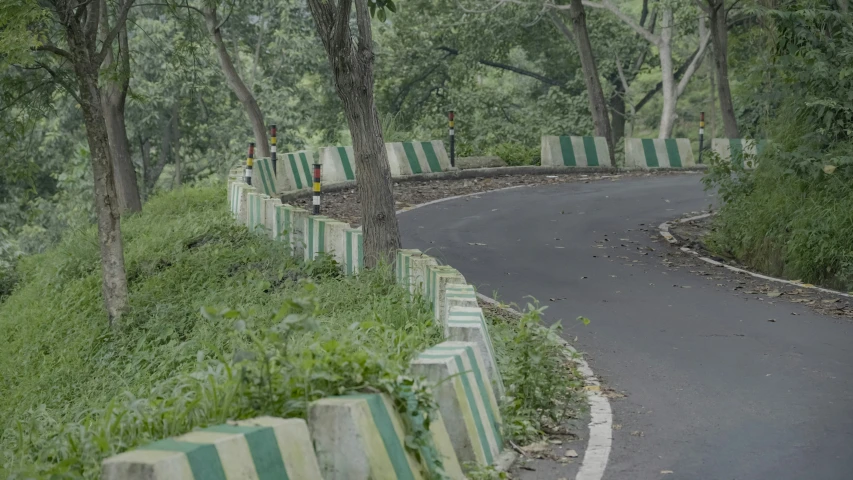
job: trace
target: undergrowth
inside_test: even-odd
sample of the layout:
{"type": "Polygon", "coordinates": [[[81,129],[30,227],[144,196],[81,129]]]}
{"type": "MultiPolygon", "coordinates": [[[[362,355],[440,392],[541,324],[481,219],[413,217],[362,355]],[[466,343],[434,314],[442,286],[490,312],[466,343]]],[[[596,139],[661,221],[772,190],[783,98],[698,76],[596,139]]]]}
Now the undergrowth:
{"type": "MultiPolygon", "coordinates": [[[[223,421],[257,416],[306,417],[308,402],[324,397],[357,392],[388,393],[402,417],[407,433],[406,447],[423,463],[428,478],[445,478],[428,430],[435,406],[429,386],[407,374],[409,361],[418,352],[443,340],[426,303],[393,283],[387,270],[366,271],[354,278],[341,276],[330,257],[307,263],[294,261],[284,246],[237,226],[226,209],[221,188],[194,188],[173,192],[149,201],[143,213],[122,220],[131,305],[122,331],[109,330],[100,297],[100,273],[94,229],[70,233],[54,250],[20,260],[17,287],[0,305],[0,328],[6,340],[0,347],[0,478],[97,478],[103,458],[160,439],[223,421]]],[[[498,321],[493,326],[498,359],[511,396],[504,424],[510,437],[523,440],[541,430],[541,421],[550,415],[548,396],[565,405],[552,376],[567,372],[550,360],[550,352],[533,326],[540,318],[536,310],[520,322],[498,321]]]]}

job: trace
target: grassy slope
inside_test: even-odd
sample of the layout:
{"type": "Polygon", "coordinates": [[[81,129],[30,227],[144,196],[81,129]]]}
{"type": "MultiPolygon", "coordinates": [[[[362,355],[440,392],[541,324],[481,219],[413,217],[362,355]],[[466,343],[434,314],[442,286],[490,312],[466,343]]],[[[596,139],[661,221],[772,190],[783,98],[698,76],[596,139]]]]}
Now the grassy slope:
{"type": "Polygon", "coordinates": [[[317,319],[321,332],[298,340],[306,346],[316,339],[337,338],[355,322],[380,321],[395,333],[377,338],[362,336],[366,347],[383,351],[392,364],[404,365],[415,350],[439,341],[440,335],[423,303],[407,301],[405,292],[374,274],[355,280],[329,275],[328,264],[298,265],[279,243],[248,234],[245,228],[236,226],[226,210],[222,188],[203,188],[170,193],[147,203],[144,213],[123,221],[125,252],[131,294],[130,329],[119,332],[109,331],[100,296],[100,271],[94,229],[73,233],[54,250],[24,260],[20,268],[23,278],[14,293],[0,305],[0,330],[5,340],[0,345],[0,432],[7,431],[1,446],[9,460],[17,422],[23,420],[27,428],[49,437],[53,425],[77,422],[115,397],[147,397],[159,382],[201,368],[199,359],[232,352],[233,320],[203,317],[200,307],[231,307],[248,311],[248,322],[259,331],[274,323],[273,314],[291,298],[306,294],[302,279],[313,279],[317,286],[310,295],[321,308],[317,319]]]}

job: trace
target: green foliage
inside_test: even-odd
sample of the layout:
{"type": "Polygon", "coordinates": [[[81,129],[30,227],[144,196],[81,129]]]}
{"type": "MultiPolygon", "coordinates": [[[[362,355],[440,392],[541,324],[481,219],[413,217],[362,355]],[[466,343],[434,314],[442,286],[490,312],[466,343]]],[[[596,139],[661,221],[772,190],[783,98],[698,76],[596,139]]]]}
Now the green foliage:
{"type": "Polygon", "coordinates": [[[853,71],[850,66],[853,56],[853,16],[805,1],[785,1],[780,10],[762,11],[773,23],[773,65],[776,81],[773,87],[784,93],[775,118],[767,127],[772,141],[767,149],[757,158],[758,168],[754,171],[744,171],[716,161],[705,180],[708,185],[718,187],[724,203],[716,220],[710,246],[720,254],[734,257],[763,271],[847,290],[853,289],[853,252],[849,243],[853,235],[853,84],[853,71]]]}
{"type": "Polygon", "coordinates": [[[583,382],[574,365],[566,356],[565,347],[553,339],[562,329],[561,322],[557,322],[545,329],[542,324],[542,312],[546,309],[535,302],[527,305],[527,309],[520,318],[516,318],[493,315],[491,331],[499,365],[507,391],[505,401],[502,406],[505,435],[519,442],[527,442],[540,438],[545,424],[556,424],[577,412],[583,382]]]}
{"type": "Polygon", "coordinates": [[[536,147],[527,147],[521,144],[505,142],[497,145],[490,153],[499,157],[506,162],[508,166],[539,165],[541,161],[540,155],[541,155],[540,149],[536,147]]]}

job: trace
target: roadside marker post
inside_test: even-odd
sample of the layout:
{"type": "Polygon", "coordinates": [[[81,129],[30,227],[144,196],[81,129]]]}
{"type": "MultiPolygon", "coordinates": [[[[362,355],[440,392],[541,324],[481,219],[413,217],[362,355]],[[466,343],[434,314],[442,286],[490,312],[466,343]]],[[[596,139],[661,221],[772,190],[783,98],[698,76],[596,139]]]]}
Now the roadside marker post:
{"type": "Polygon", "coordinates": [[[252,186],[252,175],[254,156],[255,143],[250,141],[248,149],[248,153],[245,172],[245,180],[248,185],[252,186]]]}
{"type": "Polygon", "coordinates": [[[313,166],[313,215],[320,215],[321,178],[321,164],[315,163],[313,166]]]}
{"type": "Polygon", "coordinates": [[[699,139],[699,150],[698,163],[701,164],[702,162],[703,143],[704,139],[704,131],[705,123],[704,112],[700,112],[700,116],[699,139]]]}
{"type": "Polygon", "coordinates": [[[276,135],[277,133],[277,129],[275,124],[270,125],[271,141],[271,161],[274,174],[277,174],[277,155],[276,151],[277,139],[276,135]]]}
{"type": "Polygon", "coordinates": [[[455,167],[455,130],[454,111],[448,111],[449,126],[450,162],[451,167],[455,167]]]}

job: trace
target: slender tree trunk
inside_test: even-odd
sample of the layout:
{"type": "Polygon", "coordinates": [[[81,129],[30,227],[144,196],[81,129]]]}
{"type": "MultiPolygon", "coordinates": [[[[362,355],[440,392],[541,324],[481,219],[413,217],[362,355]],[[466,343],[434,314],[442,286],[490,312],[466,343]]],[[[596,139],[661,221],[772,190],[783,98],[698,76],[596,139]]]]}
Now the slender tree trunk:
{"type": "Polygon", "coordinates": [[[608,144],[611,164],[615,166],[615,154],[613,134],[608,115],[607,105],[601,85],[586,25],[584,8],[581,0],[571,0],[570,7],[570,12],[578,50],[581,61],[584,79],[588,94],[591,112],[593,119],[595,136],[604,137],[608,144]]]}
{"type": "Polygon", "coordinates": [[[148,138],[143,139],[141,135],[138,138],[142,161],[142,171],[143,187],[142,191],[143,199],[147,201],[148,195],[147,180],[150,174],[149,172],[151,167],[150,154],[151,145],[148,138]]]}
{"type": "Polygon", "coordinates": [[[396,252],[401,244],[394,204],[392,181],[380,123],[374,100],[374,58],[371,25],[366,0],[355,0],[358,35],[357,46],[353,41],[349,22],[352,0],[308,0],[309,7],[315,20],[317,30],[330,61],[338,94],[341,99],[353,141],[357,175],[358,195],[361,206],[364,241],[364,261],[366,267],[371,268],[382,262],[393,264],[396,252]]]}
{"type": "Polygon", "coordinates": [[[709,108],[708,129],[711,135],[710,139],[716,138],[717,134],[716,127],[716,85],[715,80],[716,72],[715,63],[713,59],[709,62],[711,71],[709,75],[710,83],[710,97],[709,108]]]}
{"type": "Polygon", "coordinates": [[[180,130],[180,102],[176,101],[173,105],[170,126],[172,134],[172,142],[171,151],[175,169],[173,184],[173,188],[180,187],[182,183],[182,168],[180,150],[181,133],[180,130]]]}
{"type": "Polygon", "coordinates": [[[621,85],[618,85],[610,96],[609,105],[611,113],[611,120],[613,141],[613,145],[618,145],[620,140],[625,136],[626,126],[626,106],[624,96],[621,85]]]}
{"type": "MultiPolygon", "coordinates": [[[[80,103],[86,128],[94,179],[94,189],[103,284],[102,290],[110,324],[116,327],[128,304],[128,289],[124,262],[119,210],[112,163],[109,158],[109,144],[98,82],[99,66],[95,59],[96,53],[94,37],[98,31],[85,32],[79,23],[72,8],[64,2],[58,2],[57,7],[61,23],[65,29],[67,41],[79,87],[80,103]]],[[[88,15],[98,15],[98,8],[90,4],[88,15]]]]}
{"type": "MultiPolygon", "coordinates": [[[[137,177],[130,150],[130,143],[127,137],[125,118],[126,95],[129,87],[130,67],[127,33],[124,27],[120,32],[118,38],[119,43],[118,58],[118,78],[109,75],[101,91],[104,115],[110,147],[110,155],[114,170],[120,212],[139,212],[142,208],[141,198],[137,181],[137,177]]],[[[102,25],[102,35],[106,35],[109,30],[107,15],[106,0],[101,0],[102,25]]],[[[112,47],[106,45],[107,51],[103,66],[107,71],[115,63],[112,47]]]]}
{"type": "Polygon", "coordinates": [[[256,145],[256,150],[259,157],[270,157],[270,151],[264,118],[253,94],[245,84],[236,70],[226,47],[219,28],[216,10],[208,6],[204,10],[204,15],[208,31],[214,43],[220,64],[227,83],[243,105],[252,126],[256,145]]]}
{"type": "Polygon", "coordinates": [[[659,138],[671,138],[676,116],[677,93],[672,59],[671,44],[673,24],[673,12],[671,8],[665,8],[662,13],[661,20],[660,41],[658,45],[662,82],[663,105],[659,129],[659,138]]]}
{"type": "Polygon", "coordinates": [[[728,77],[727,52],[727,32],[725,0],[709,0],[709,14],[714,63],[717,76],[717,84],[724,130],[726,138],[739,138],[739,134],[728,77]]]}

